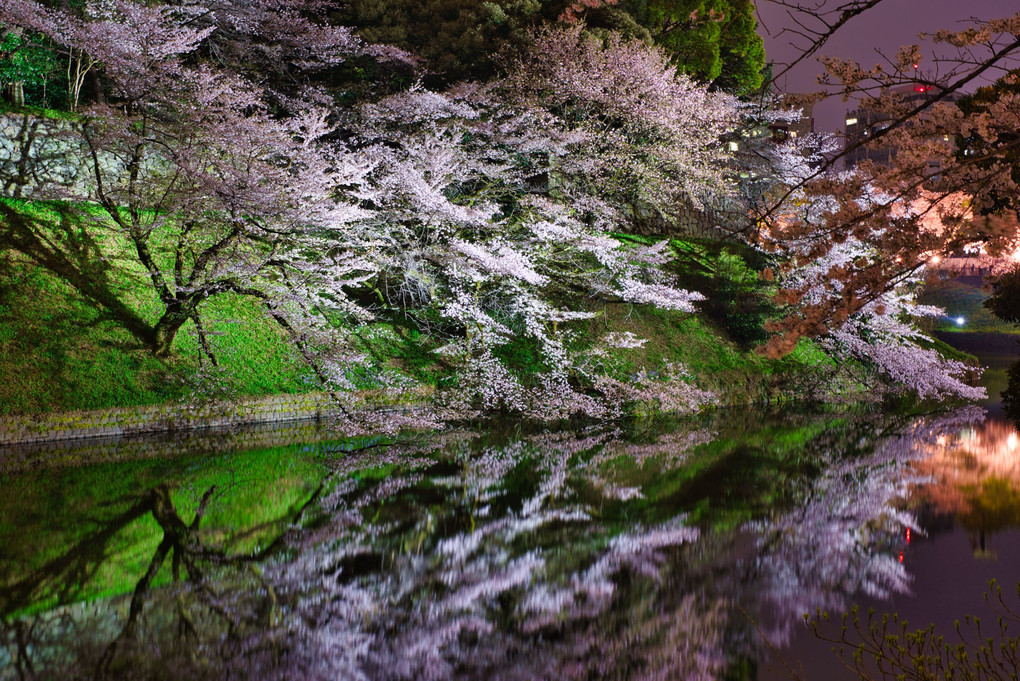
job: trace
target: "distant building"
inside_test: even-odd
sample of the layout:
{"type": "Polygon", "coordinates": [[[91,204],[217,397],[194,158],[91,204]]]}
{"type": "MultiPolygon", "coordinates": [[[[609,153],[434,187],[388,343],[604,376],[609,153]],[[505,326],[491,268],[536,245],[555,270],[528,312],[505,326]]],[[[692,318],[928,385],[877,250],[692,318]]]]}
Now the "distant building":
{"type": "Polygon", "coordinates": [[[790,108],[802,110],[799,118],[791,116],[789,120],[776,120],[769,127],[774,142],[784,142],[791,139],[803,138],[814,132],[813,103],[790,108]]]}
{"type": "MultiPolygon", "coordinates": [[[[845,122],[844,149],[847,150],[844,159],[846,169],[850,170],[863,161],[867,160],[880,165],[889,165],[895,155],[895,149],[888,147],[881,148],[866,143],[876,132],[888,126],[891,119],[888,114],[866,107],[861,107],[846,113],[845,122]]],[[[917,83],[898,87],[892,90],[892,94],[899,95],[906,104],[913,105],[932,100],[940,92],[935,86],[917,83]]],[[[951,93],[940,101],[954,104],[959,98],[956,93],[951,93]]]]}
{"type": "Polygon", "coordinates": [[[771,140],[772,143],[779,144],[805,137],[814,131],[813,104],[791,107],[781,107],[775,119],[770,123],[760,121],[747,124],[742,128],[723,136],[723,141],[727,143],[729,151],[736,152],[757,146],[761,143],[771,140]]]}

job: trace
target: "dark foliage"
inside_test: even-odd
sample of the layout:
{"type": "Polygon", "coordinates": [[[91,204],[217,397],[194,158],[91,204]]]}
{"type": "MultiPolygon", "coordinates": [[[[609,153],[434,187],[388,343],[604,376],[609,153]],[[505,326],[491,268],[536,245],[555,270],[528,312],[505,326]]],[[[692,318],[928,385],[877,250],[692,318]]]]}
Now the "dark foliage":
{"type": "Polygon", "coordinates": [[[707,299],[699,304],[699,308],[726,332],[727,336],[746,349],[766,341],[770,335],[764,328],[765,323],[777,314],[777,306],[773,298],[774,284],[760,278],[757,273],[772,265],[767,255],[750,248],[736,244],[705,243],[690,247],[682,252],[681,269],[686,285],[705,294],[707,299]]]}
{"type": "MultiPolygon", "coordinates": [[[[1020,133],[1011,127],[991,125],[983,134],[976,129],[970,131],[966,137],[959,135],[956,141],[958,159],[972,164],[983,172],[995,163],[1005,163],[1010,170],[1011,179],[1015,182],[1020,182],[1020,152],[1018,148],[1020,133]]],[[[962,98],[957,104],[965,114],[988,114],[990,109],[1005,96],[1015,96],[1020,94],[1020,69],[1014,69],[991,85],[980,88],[973,94],[962,98]]],[[[991,189],[991,206],[982,212],[986,214],[1000,214],[1004,211],[1016,208],[1016,196],[1010,192],[1003,192],[991,189]]]]}
{"type": "Polygon", "coordinates": [[[1011,365],[1007,370],[1008,383],[1006,389],[1001,394],[1004,411],[1007,417],[1020,427],[1020,359],[1011,365]]]}
{"type": "Polygon", "coordinates": [[[1015,266],[1011,270],[991,281],[992,294],[984,303],[984,307],[990,310],[995,316],[1004,321],[1015,324],[1020,323],[1020,266],[1015,266]]]}
{"type": "Polygon", "coordinates": [[[565,0],[498,0],[481,3],[471,0],[354,0],[336,10],[337,24],[353,26],[368,42],[393,44],[418,56],[428,72],[426,83],[437,87],[462,79],[486,80],[497,74],[504,65],[500,55],[528,40],[528,30],[538,25],[580,19],[595,35],[612,31],[662,46],[680,69],[695,78],[732,92],[753,92],[761,86],[765,55],[762,41],[756,32],[755,6],[752,0],[625,0],[621,2],[604,2],[590,9],[565,0]],[[566,12],[572,6],[577,12],[566,12]]]}

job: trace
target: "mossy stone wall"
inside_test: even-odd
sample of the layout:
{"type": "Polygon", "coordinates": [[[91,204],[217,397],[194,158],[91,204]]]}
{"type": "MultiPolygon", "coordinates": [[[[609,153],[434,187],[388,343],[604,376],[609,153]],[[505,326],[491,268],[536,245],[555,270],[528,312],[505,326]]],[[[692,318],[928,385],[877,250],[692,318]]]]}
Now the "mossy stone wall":
{"type": "Polygon", "coordinates": [[[191,405],[169,404],[151,406],[27,415],[0,415],[0,446],[76,439],[126,436],[148,433],[223,427],[259,423],[283,423],[291,421],[327,418],[341,414],[339,407],[324,393],[309,393],[300,395],[283,395],[191,405]]]}

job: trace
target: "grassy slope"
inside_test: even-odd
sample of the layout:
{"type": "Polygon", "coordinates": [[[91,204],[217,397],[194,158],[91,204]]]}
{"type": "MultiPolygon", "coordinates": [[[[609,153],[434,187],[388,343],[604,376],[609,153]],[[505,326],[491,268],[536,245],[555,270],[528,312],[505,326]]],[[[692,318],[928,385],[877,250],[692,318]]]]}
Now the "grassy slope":
{"type": "MultiPolygon", "coordinates": [[[[208,301],[203,311],[221,367],[215,370],[202,362],[194,329],[189,322],[178,336],[171,361],[156,360],[113,322],[104,319],[70,287],[12,251],[0,251],[0,373],[17,379],[0,383],[0,413],[30,413],[166,403],[205,391],[209,397],[295,393],[318,388],[277,328],[252,301],[233,296],[221,296],[208,301]],[[199,380],[213,372],[217,380],[199,380]]],[[[609,331],[629,331],[648,341],[644,348],[614,351],[613,374],[624,380],[643,368],[654,372],[666,363],[683,363],[698,385],[731,404],[798,398],[833,378],[837,366],[810,341],[803,341],[793,354],[776,362],[753,353],[753,342],[736,343],[729,338],[757,316],[736,316],[736,301],[730,311],[710,310],[699,316],[623,304],[610,304],[597,309],[598,317],[587,324],[574,324],[576,350],[589,347],[609,331]]],[[[438,385],[455,378],[413,327],[380,325],[362,331],[363,349],[377,365],[386,365],[425,384],[438,385]]],[[[713,301],[749,300],[756,280],[755,269],[729,251],[706,258],[703,244],[673,242],[681,259],[699,251],[701,260],[689,260],[676,268],[683,286],[708,293],[713,301]],[[708,261],[714,274],[705,274],[708,261]]],[[[152,321],[160,310],[144,271],[132,260],[127,244],[113,231],[103,236],[107,259],[115,263],[126,299],[152,321]]],[[[540,364],[533,341],[525,339],[497,351],[526,379],[540,364]]],[[[360,367],[356,382],[372,387],[371,369],[360,367]]],[[[830,384],[835,391],[859,392],[859,384],[830,384]]],[[[42,213],[47,208],[34,204],[29,208],[42,213]]]]}
{"type": "Polygon", "coordinates": [[[954,332],[975,332],[1018,333],[1020,329],[995,317],[982,305],[989,295],[975,279],[970,277],[935,282],[927,285],[925,291],[919,298],[919,302],[940,307],[946,310],[947,315],[932,322],[932,330],[954,332]],[[965,324],[959,325],[955,320],[962,317],[965,324]]]}
{"type": "MultiPolygon", "coordinates": [[[[103,319],[93,307],[80,299],[72,289],[51,275],[10,254],[0,255],[0,372],[14,380],[0,382],[0,413],[23,413],[155,404],[180,399],[212,384],[197,381],[200,365],[197,339],[189,322],[175,342],[173,361],[155,359],[112,321],[103,319]]],[[[207,304],[206,313],[220,365],[218,391],[257,395],[308,390],[310,376],[280,336],[280,331],[249,302],[237,297],[224,297],[207,304]]]]}
{"type": "MultiPolygon", "coordinates": [[[[0,371],[16,380],[0,382],[0,413],[33,413],[53,410],[86,409],[157,404],[193,395],[214,385],[214,392],[255,395],[306,391],[311,383],[311,376],[282,338],[280,329],[253,304],[242,297],[225,295],[207,301],[203,313],[221,368],[203,367],[193,324],[187,323],[175,340],[173,361],[158,361],[113,321],[105,318],[64,281],[9,249],[0,251],[0,371]],[[199,374],[217,373],[219,381],[199,381],[199,374]]],[[[131,255],[127,242],[112,230],[99,234],[100,226],[92,228],[103,244],[103,257],[113,267],[125,301],[151,323],[157,320],[161,308],[144,270],[131,255]]],[[[10,201],[37,217],[48,217],[46,205],[10,201]]],[[[68,235],[57,230],[49,237],[61,243],[68,235]]]]}
{"type": "Polygon", "coordinates": [[[600,336],[609,330],[630,332],[648,341],[641,349],[615,350],[622,376],[635,373],[642,368],[656,369],[666,363],[678,363],[685,366],[699,387],[712,391],[728,403],[741,404],[796,397],[808,383],[825,380],[836,368],[835,363],[811,341],[803,340],[794,352],[781,360],[769,360],[749,349],[743,349],[729,339],[724,331],[704,317],[646,307],[620,304],[606,307],[604,313],[591,324],[591,336],[600,336]]]}

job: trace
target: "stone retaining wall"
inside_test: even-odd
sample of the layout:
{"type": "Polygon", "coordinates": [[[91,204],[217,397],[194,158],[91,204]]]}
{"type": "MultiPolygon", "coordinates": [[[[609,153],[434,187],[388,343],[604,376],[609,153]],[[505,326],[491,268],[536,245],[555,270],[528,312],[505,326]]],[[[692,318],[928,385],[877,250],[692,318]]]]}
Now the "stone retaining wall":
{"type": "Polygon", "coordinates": [[[197,405],[166,404],[153,406],[29,415],[0,415],[0,447],[41,442],[136,435],[157,432],[169,433],[180,431],[261,423],[283,423],[292,421],[329,418],[340,414],[340,408],[326,395],[319,392],[300,395],[282,395],[197,405]]]}
{"type": "Polygon", "coordinates": [[[646,206],[631,206],[625,209],[632,221],[631,228],[634,233],[652,236],[668,235],[674,237],[701,239],[711,241],[725,240],[745,229],[748,216],[747,207],[732,198],[717,196],[703,199],[702,205],[698,207],[690,204],[675,211],[667,221],[658,211],[646,206]]]}
{"type": "Polygon", "coordinates": [[[88,196],[88,184],[91,178],[84,165],[87,151],[83,141],[73,133],[73,125],[67,121],[46,119],[29,114],[2,114],[0,118],[0,180],[3,196],[16,198],[32,196],[41,187],[61,187],[72,195],[88,196]]]}
{"type": "MultiPolygon", "coordinates": [[[[27,198],[39,194],[40,190],[49,198],[75,197],[85,199],[94,199],[95,176],[89,149],[78,125],[68,120],[41,117],[28,113],[18,114],[0,114],[0,195],[13,198],[27,198]]],[[[125,165],[121,159],[110,153],[99,153],[98,158],[100,171],[108,184],[115,178],[126,178],[125,165]]]]}

